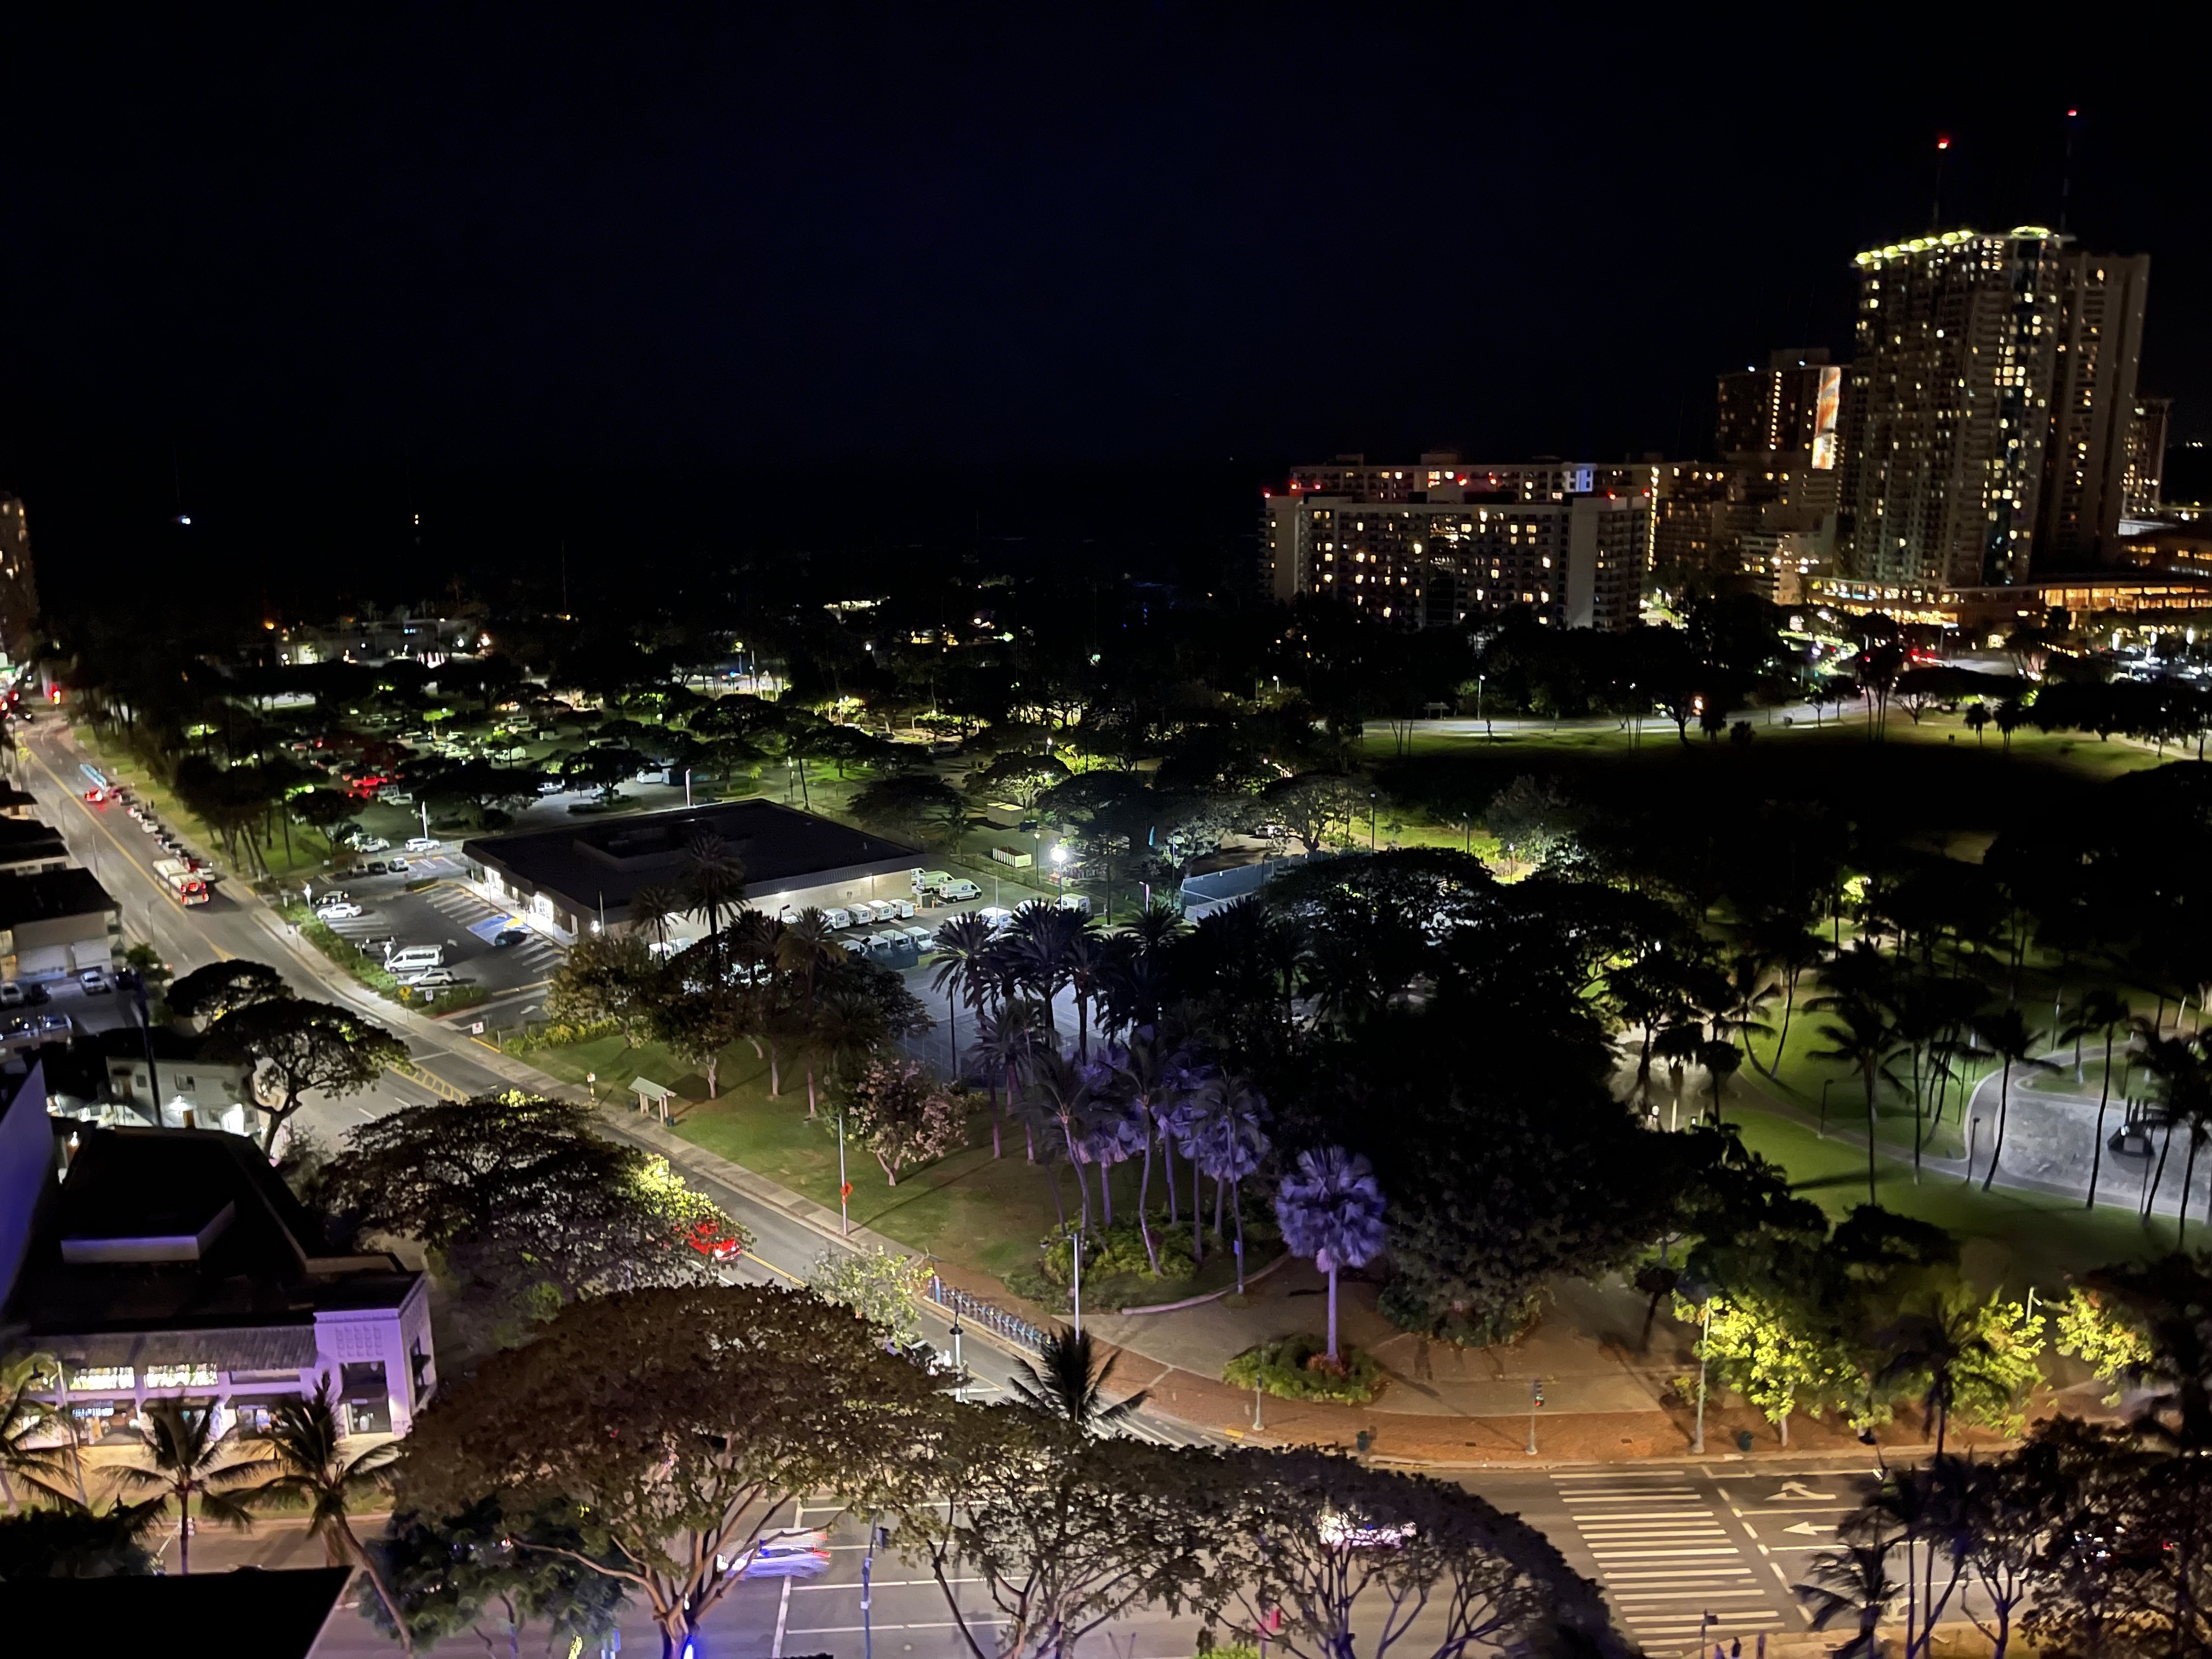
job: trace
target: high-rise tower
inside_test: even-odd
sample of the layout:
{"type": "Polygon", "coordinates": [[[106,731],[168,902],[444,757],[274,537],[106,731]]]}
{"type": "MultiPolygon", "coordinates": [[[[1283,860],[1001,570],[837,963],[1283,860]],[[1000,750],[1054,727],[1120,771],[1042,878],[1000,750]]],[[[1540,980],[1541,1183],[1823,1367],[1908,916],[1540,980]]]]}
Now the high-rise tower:
{"type": "Polygon", "coordinates": [[[1868,580],[1961,586],[2002,585],[2027,580],[2036,556],[2080,563],[2116,528],[2141,333],[2147,258],[2085,254],[2040,226],[1998,234],[1955,230],[1861,252],[1855,260],[1861,281],[1856,352],[1845,398],[1840,556],[1848,573],[1868,580]]]}

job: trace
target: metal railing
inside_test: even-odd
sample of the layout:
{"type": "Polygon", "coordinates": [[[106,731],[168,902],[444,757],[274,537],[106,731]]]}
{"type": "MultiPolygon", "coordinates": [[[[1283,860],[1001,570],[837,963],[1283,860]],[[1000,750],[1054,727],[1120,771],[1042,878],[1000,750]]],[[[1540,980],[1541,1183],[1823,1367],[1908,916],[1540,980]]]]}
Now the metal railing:
{"type": "Polygon", "coordinates": [[[954,1313],[957,1317],[1035,1352],[1042,1352],[1045,1333],[1033,1323],[956,1286],[948,1285],[934,1273],[928,1283],[932,1302],[954,1313]]]}

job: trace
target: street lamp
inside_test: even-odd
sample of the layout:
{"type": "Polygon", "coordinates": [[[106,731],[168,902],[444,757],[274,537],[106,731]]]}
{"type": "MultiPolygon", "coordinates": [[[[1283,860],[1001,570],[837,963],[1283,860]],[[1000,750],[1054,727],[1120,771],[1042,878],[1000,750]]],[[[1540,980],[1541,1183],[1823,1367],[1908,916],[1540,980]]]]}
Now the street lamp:
{"type": "Polygon", "coordinates": [[[1065,843],[1056,844],[1050,853],[1049,857],[1054,867],[1054,880],[1064,890],[1066,883],[1066,867],[1070,855],[1065,843]]]}
{"type": "Polygon", "coordinates": [[[840,1182],[841,1236],[849,1237],[849,1197],[852,1188],[847,1175],[844,1112],[840,1109],[837,1117],[840,1182]]]}

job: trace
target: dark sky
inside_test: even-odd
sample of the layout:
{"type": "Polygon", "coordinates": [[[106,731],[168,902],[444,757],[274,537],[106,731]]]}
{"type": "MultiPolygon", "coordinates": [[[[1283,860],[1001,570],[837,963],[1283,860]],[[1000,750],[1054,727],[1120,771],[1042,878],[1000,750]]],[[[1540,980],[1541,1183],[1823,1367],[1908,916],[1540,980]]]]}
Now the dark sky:
{"type": "Polygon", "coordinates": [[[2155,42],[2129,27],[2101,61],[2075,31],[2014,30],[1980,8],[1954,33],[1917,10],[1752,9],[1723,21],[1688,11],[1437,7],[838,7],[306,8],[245,27],[208,15],[71,9],[70,34],[13,32],[8,55],[0,473],[71,550],[94,549],[173,499],[173,465],[187,496],[281,493],[306,513],[373,478],[382,514],[441,479],[639,466],[671,474],[868,459],[886,478],[976,468],[1272,467],[1295,458],[1450,445],[1486,458],[1704,449],[1715,371],[1804,339],[1845,348],[1853,249],[1927,226],[1936,132],[1953,133],[1943,217],[1988,227],[2057,218],[2065,106],[2080,106],[2071,223],[2092,243],[2154,255],[2145,386],[2177,396],[2183,429],[2201,432],[2211,359],[2202,112],[2145,81],[2155,42]],[[2038,58],[1983,55],[2019,33],[2038,58]]]}

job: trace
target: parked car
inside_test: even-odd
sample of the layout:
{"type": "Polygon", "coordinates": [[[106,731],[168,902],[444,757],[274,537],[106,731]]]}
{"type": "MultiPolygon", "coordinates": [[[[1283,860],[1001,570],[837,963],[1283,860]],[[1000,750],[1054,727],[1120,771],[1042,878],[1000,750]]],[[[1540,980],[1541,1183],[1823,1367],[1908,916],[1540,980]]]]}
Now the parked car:
{"type": "Polygon", "coordinates": [[[386,868],[388,873],[398,874],[404,873],[411,868],[410,861],[404,857],[394,856],[386,860],[386,868]]]}
{"type": "Polygon", "coordinates": [[[491,943],[497,947],[509,947],[526,942],[529,937],[528,930],[518,927],[509,927],[499,931],[492,939],[491,943]]]}
{"type": "Polygon", "coordinates": [[[65,1036],[73,1031],[73,1022],[69,1016],[60,1013],[50,1012],[35,1017],[34,1027],[40,1034],[65,1036]]]}
{"type": "Polygon", "coordinates": [[[319,905],[324,904],[350,902],[353,896],[348,890],[335,888],[327,891],[316,901],[319,905]]]}
{"type": "Polygon", "coordinates": [[[1012,920],[1012,912],[1005,907],[982,907],[975,913],[982,919],[994,934],[1006,928],[1012,920]]]}
{"type": "Polygon", "coordinates": [[[404,844],[405,851],[410,854],[422,854],[434,853],[440,844],[436,839],[424,835],[409,838],[404,844]]]}
{"type": "Polygon", "coordinates": [[[84,993],[88,995],[105,994],[113,992],[114,983],[106,970],[96,967],[82,969],[76,977],[84,993]]]}
{"type": "Polygon", "coordinates": [[[151,834],[162,834],[163,827],[156,817],[149,814],[140,820],[140,827],[143,832],[151,834]]]}
{"type": "Polygon", "coordinates": [[[363,939],[357,941],[358,947],[365,952],[380,952],[388,953],[397,946],[396,936],[385,935],[363,939]]]}
{"type": "Polygon", "coordinates": [[[396,976],[443,965],[443,948],[438,945],[415,945],[388,952],[384,966],[396,976]]]}
{"type": "Polygon", "coordinates": [[[325,921],[357,919],[365,915],[365,908],[358,903],[349,902],[319,905],[315,913],[319,920],[325,921]]]}
{"type": "Polygon", "coordinates": [[[468,982],[453,974],[451,969],[440,966],[394,975],[399,984],[410,988],[433,989],[450,988],[468,982]]]}

